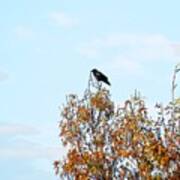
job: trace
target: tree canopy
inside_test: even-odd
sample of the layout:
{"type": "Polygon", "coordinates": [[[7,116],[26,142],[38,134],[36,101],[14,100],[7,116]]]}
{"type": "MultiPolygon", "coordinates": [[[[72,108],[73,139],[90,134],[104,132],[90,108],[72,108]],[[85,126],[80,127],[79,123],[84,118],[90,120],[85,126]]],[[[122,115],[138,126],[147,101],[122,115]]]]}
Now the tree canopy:
{"type": "Polygon", "coordinates": [[[180,138],[179,134],[180,130],[180,98],[175,98],[175,90],[177,85],[175,83],[176,76],[180,69],[177,65],[174,72],[172,84],[172,101],[165,106],[156,102],[155,107],[157,111],[157,119],[152,118],[144,100],[137,91],[127,100],[125,101],[123,106],[119,106],[111,100],[110,91],[101,84],[90,77],[87,89],[81,99],[77,95],[71,94],[66,97],[66,102],[63,107],[61,113],[61,120],[59,124],[60,133],[60,137],[63,144],[68,150],[67,156],[62,160],[58,160],[54,161],[55,172],[61,179],[78,180],[92,180],[135,179],[180,179],[180,161],[179,146],[180,138]]]}

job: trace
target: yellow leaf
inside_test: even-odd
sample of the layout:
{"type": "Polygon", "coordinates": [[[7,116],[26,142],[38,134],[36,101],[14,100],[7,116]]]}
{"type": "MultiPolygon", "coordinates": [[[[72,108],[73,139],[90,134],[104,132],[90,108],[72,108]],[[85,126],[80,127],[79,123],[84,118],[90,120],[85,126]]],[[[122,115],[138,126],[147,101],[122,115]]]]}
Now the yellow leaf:
{"type": "Polygon", "coordinates": [[[180,97],[176,99],[175,102],[176,105],[180,105],[180,97]]]}

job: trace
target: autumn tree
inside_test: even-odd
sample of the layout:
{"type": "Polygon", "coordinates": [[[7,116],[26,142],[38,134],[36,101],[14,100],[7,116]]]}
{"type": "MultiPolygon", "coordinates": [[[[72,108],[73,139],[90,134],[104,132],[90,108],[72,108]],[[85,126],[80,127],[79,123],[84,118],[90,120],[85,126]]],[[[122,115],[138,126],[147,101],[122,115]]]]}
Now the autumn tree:
{"type": "Polygon", "coordinates": [[[67,96],[65,105],[63,107],[61,113],[62,118],[59,124],[61,141],[68,150],[67,156],[62,160],[56,160],[54,163],[55,172],[62,180],[91,180],[142,179],[165,179],[176,180],[180,179],[180,161],[179,146],[180,138],[179,134],[180,130],[180,98],[175,98],[175,90],[177,85],[175,83],[177,73],[180,71],[180,67],[177,65],[174,71],[172,86],[172,101],[165,107],[161,104],[156,103],[157,115],[157,119],[154,119],[150,116],[144,100],[137,91],[129,99],[125,101],[123,106],[118,106],[111,100],[111,96],[109,90],[96,81],[90,76],[88,87],[84,94],[83,98],[79,98],[77,95],[71,94],[67,96]]]}

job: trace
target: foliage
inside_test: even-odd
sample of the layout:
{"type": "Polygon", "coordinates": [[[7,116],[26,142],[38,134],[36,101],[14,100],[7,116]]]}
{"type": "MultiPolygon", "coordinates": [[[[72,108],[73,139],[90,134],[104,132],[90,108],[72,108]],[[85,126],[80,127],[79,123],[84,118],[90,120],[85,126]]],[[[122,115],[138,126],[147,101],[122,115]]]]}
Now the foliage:
{"type": "MultiPolygon", "coordinates": [[[[60,179],[85,180],[93,179],[100,180],[123,179],[180,179],[180,161],[179,146],[180,138],[179,134],[180,108],[180,98],[174,98],[174,92],[172,92],[173,96],[172,101],[165,107],[161,104],[156,103],[157,115],[157,119],[156,120],[150,117],[148,113],[148,110],[142,97],[135,92],[133,96],[125,102],[123,106],[119,107],[111,100],[111,96],[108,90],[99,84],[94,82],[92,78],[90,78],[88,88],[84,94],[83,98],[79,99],[77,96],[72,94],[67,96],[66,103],[62,109],[61,115],[62,119],[59,124],[60,132],[60,136],[63,143],[69,150],[66,158],[62,161],[58,160],[54,162],[55,173],[60,176],[60,179]]],[[[175,77],[180,68],[177,66],[175,70],[175,77]]],[[[173,85],[172,91],[176,90],[174,84],[173,85]]]]}

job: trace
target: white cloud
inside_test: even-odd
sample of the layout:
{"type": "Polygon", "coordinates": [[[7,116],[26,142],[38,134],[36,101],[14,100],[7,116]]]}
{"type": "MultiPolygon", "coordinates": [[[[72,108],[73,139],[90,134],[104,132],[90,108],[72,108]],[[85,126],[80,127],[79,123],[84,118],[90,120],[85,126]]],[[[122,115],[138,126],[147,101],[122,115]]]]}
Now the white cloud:
{"type": "Polygon", "coordinates": [[[92,49],[96,49],[96,54],[105,53],[105,50],[112,50],[116,48],[124,54],[128,54],[130,56],[137,56],[138,54],[138,57],[146,59],[147,58],[150,60],[157,59],[168,55],[173,53],[172,52],[171,41],[167,38],[161,35],[151,34],[153,35],[145,35],[125,34],[117,34],[113,35],[110,35],[106,37],[98,39],[95,40],[88,43],[83,47],[81,49],[81,53],[83,52],[84,56],[88,50],[92,51],[92,49]]]}
{"type": "Polygon", "coordinates": [[[10,124],[1,123],[0,126],[0,137],[2,137],[6,136],[6,142],[2,141],[2,139],[0,139],[0,159],[7,159],[11,158],[20,159],[47,159],[52,161],[58,159],[67,153],[66,152],[66,151],[60,142],[60,138],[58,136],[58,127],[52,124],[46,123],[42,123],[44,124],[37,123],[32,125],[24,124],[10,124]]]}
{"type": "MultiPolygon", "coordinates": [[[[112,70],[123,70],[127,72],[132,73],[139,72],[142,67],[149,62],[157,63],[160,62],[170,62],[175,63],[177,60],[174,55],[174,49],[172,46],[173,42],[166,37],[160,34],[113,34],[105,37],[99,38],[89,42],[83,45],[78,51],[81,55],[87,58],[102,59],[104,66],[112,70]]],[[[180,53],[180,46],[176,46],[176,51],[180,53]]]]}
{"type": "Polygon", "coordinates": [[[0,127],[0,135],[12,135],[10,136],[15,135],[29,135],[29,134],[31,135],[36,134],[38,133],[37,129],[31,126],[26,125],[22,124],[2,124],[1,122],[0,127]]]}
{"type": "Polygon", "coordinates": [[[179,57],[180,55],[180,43],[174,43],[172,44],[172,48],[173,50],[175,55],[179,57]]]}
{"type": "Polygon", "coordinates": [[[33,32],[31,28],[29,27],[24,26],[20,25],[16,27],[15,27],[14,31],[17,37],[22,38],[31,38],[33,34],[33,32]]]}
{"type": "MultiPolygon", "coordinates": [[[[28,143],[22,143],[21,141],[21,144],[15,145],[11,147],[1,147],[0,150],[0,159],[7,159],[11,158],[20,159],[48,159],[52,160],[52,162],[58,158],[59,158],[59,154],[62,155],[63,153],[60,154],[61,151],[59,147],[47,147],[40,144],[31,144],[30,142],[28,143]]],[[[17,140],[16,142],[18,143],[17,140]]]]}
{"type": "Polygon", "coordinates": [[[81,55],[86,57],[87,58],[93,58],[97,57],[98,53],[98,49],[95,47],[81,47],[83,48],[79,48],[78,50],[81,55]]]}
{"type": "Polygon", "coordinates": [[[69,16],[69,15],[63,12],[51,12],[49,15],[49,19],[54,23],[59,26],[63,27],[68,28],[75,26],[77,23],[77,19],[74,18],[69,16]]]}
{"type": "Polygon", "coordinates": [[[104,47],[109,47],[126,46],[133,46],[146,45],[144,46],[151,45],[159,45],[166,44],[170,41],[167,38],[162,35],[156,34],[111,34],[113,35],[109,35],[103,38],[97,39],[94,41],[93,41],[96,45],[104,47]]]}
{"type": "Polygon", "coordinates": [[[127,58],[128,57],[118,56],[116,58],[111,61],[106,63],[107,64],[104,64],[107,69],[111,69],[113,73],[118,73],[120,71],[122,73],[124,73],[129,72],[127,73],[132,75],[135,74],[140,74],[142,73],[142,69],[143,69],[141,64],[140,63],[127,58]]]}
{"type": "Polygon", "coordinates": [[[8,74],[4,72],[0,72],[0,81],[3,81],[8,79],[8,74]]]}

